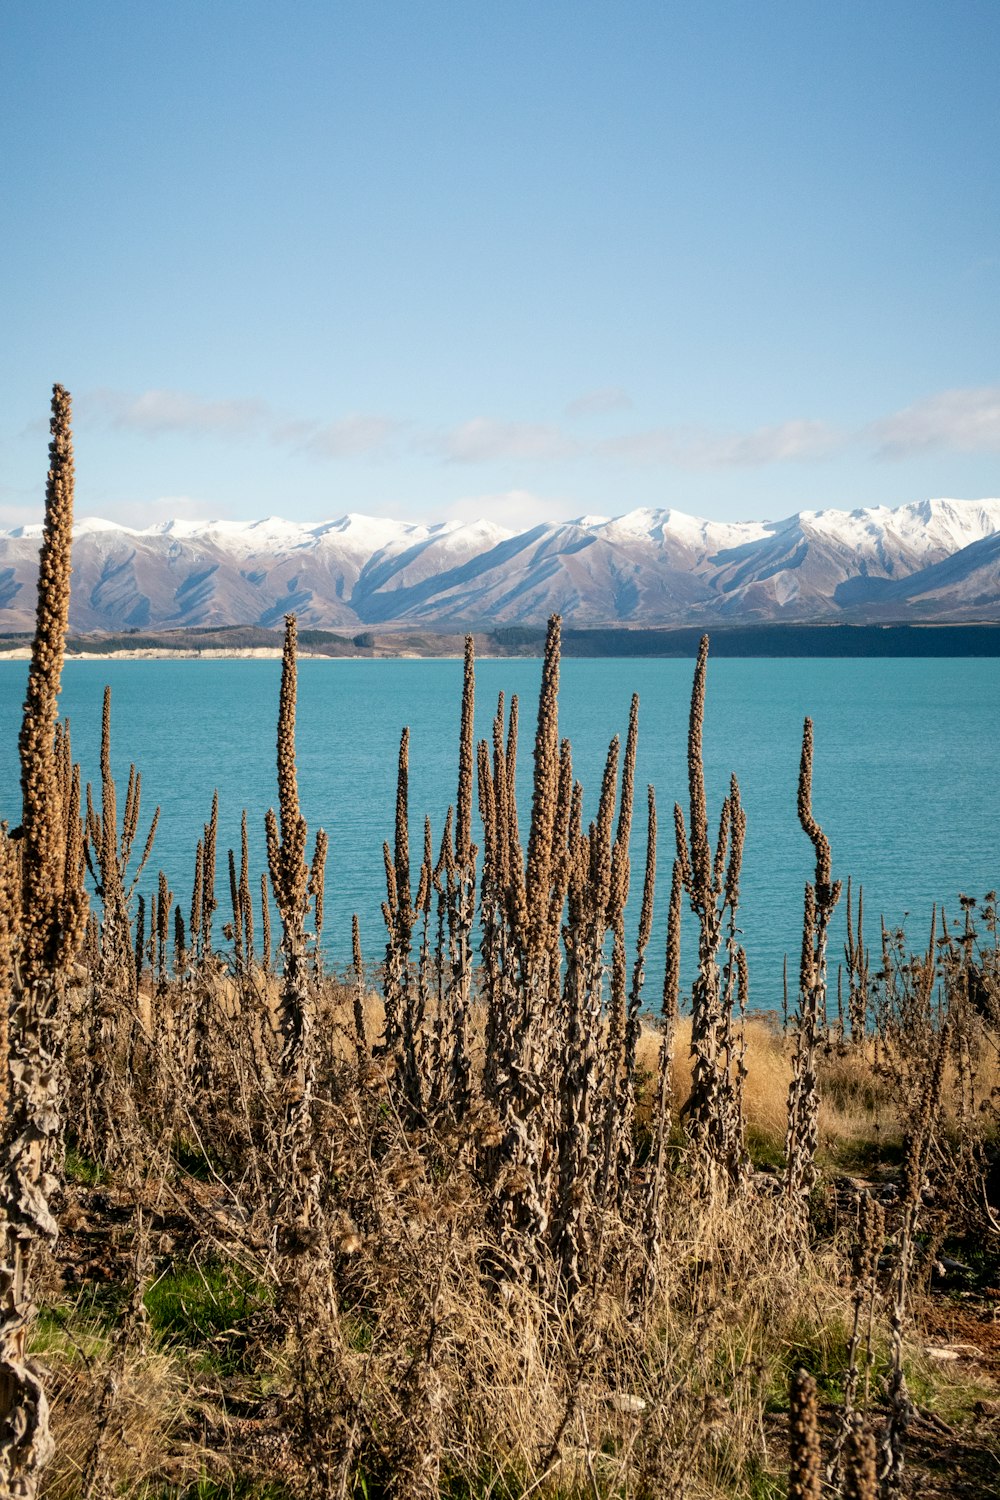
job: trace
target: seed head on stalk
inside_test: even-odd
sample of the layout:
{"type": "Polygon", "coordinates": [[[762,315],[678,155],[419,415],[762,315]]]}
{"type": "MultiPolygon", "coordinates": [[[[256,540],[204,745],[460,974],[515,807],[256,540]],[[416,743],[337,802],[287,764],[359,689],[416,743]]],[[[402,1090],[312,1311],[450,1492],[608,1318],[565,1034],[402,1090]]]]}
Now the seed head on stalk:
{"type": "Polygon", "coordinates": [[[71,398],[62,386],[53,387],[46,507],[39,571],[36,623],[19,743],[22,793],[22,861],[23,917],[19,963],[24,988],[61,967],[82,935],[85,912],[81,894],[64,890],[65,862],[65,826],[56,743],[57,708],[69,611],[74,470],[71,427],[71,398]],[[64,894],[70,898],[70,909],[64,907],[64,894]]]}

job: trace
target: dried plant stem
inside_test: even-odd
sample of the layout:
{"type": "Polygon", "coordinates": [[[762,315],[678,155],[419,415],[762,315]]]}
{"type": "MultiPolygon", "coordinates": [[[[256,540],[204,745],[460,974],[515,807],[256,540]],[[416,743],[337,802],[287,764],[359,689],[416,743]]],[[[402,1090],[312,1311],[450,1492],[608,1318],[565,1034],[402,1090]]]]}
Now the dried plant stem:
{"type": "Polygon", "coordinates": [[[282,924],[282,977],[279,998],[279,1026],[282,1045],[280,1069],[284,1116],[282,1139],[278,1144],[285,1217],[311,1221],[318,1210],[316,1166],[313,1158],[311,1111],[314,1076],[314,1060],[311,1038],[313,1020],[306,959],[305,919],[309,908],[309,870],[305,861],[307,830],[299,802],[295,755],[295,724],[297,685],[297,636],[295,616],[287,615],[285,625],[277,737],[278,816],[269,809],[265,822],[271,883],[282,924]]]}
{"type": "Polygon", "coordinates": [[[840,895],[841,883],[832,881],[830,844],[812,812],[813,724],[807,717],[804,724],[798,791],[798,814],[800,823],[815,848],[815,882],[806,883],[798,1008],[794,1019],[795,1045],[793,1076],[789,1091],[785,1190],[790,1207],[802,1228],[816,1177],[815,1156],[818,1144],[819,1092],[817,1065],[818,1049],[827,1029],[827,941],[829,922],[840,895]]]}
{"type": "Polygon", "coordinates": [[[2,1139],[3,1262],[0,1266],[0,1491],[19,1500],[33,1500],[53,1449],[46,1398],[39,1372],[26,1351],[34,1315],[29,1263],[33,1246],[54,1243],[58,1231],[47,1201],[56,1175],[62,1171],[64,1103],[61,1093],[62,999],[65,971],[83,936],[86,920],[79,808],[74,829],[68,829],[56,751],[57,706],[68,617],[74,474],[68,393],[58,385],[53,389],[49,470],[39,576],[37,617],[20,739],[22,802],[19,947],[10,1018],[9,1049],[10,1092],[2,1139]]]}
{"type": "Polygon", "coordinates": [[[734,994],[736,947],[733,939],[746,820],[735,775],[731,778],[730,793],[723,803],[714,855],[709,838],[702,741],[709,639],[705,635],[700,644],[693,684],[689,722],[688,765],[691,829],[689,838],[680,806],[674,807],[678,864],[683,884],[699,926],[697,973],[692,990],[692,1087],[685,1113],[688,1130],[706,1187],[710,1189],[721,1174],[732,1186],[739,1182],[747,1165],[740,1091],[735,1073],[732,1013],[734,994]],[[728,918],[729,929],[727,975],[724,985],[717,958],[728,918]]]}

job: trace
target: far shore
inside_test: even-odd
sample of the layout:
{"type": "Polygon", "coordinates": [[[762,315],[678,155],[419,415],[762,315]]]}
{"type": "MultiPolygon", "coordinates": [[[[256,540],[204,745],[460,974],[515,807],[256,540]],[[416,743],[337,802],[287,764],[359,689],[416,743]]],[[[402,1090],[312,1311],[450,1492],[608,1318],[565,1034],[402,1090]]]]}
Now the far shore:
{"type": "MultiPolygon", "coordinates": [[[[569,619],[563,621],[562,650],[563,658],[695,658],[702,633],[709,634],[713,658],[895,658],[1000,657],[1000,621],[888,621],[873,623],[814,622],[731,625],[707,621],[696,626],[574,626],[569,619]]],[[[257,626],[222,626],[70,635],[65,660],[270,660],[282,657],[282,638],[279,630],[257,626]]],[[[451,623],[419,629],[370,626],[355,636],[300,624],[297,653],[302,660],[454,659],[463,657],[466,630],[451,623]]],[[[544,625],[481,625],[472,627],[477,659],[538,658],[544,650],[544,625]]],[[[30,653],[30,635],[24,630],[0,635],[0,661],[26,661],[30,653]]]]}

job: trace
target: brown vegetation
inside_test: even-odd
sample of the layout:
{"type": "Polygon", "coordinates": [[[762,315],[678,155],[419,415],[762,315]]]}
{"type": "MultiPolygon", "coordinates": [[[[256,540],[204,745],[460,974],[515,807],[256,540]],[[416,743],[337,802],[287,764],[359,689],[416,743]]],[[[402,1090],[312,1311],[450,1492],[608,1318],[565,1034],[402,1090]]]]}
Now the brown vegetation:
{"type": "Polygon", "coordinates": [[[689,732],[689,815],[675,809],[676,851],[666,911],[655,909],[655,795],[647,791],[648,848],[636,949],[625,948],[639,704],[608,752],[595,819],[586,826],[569,741],[559,736],[560,620],[549,623],[535,738],[533,799],[524,837],[514,796],[520,705],[499,699],[491,742],[474,743],[474,649],[466,646],[455,803],[436,838],[429,822],[411,839],[408,733],[400,741],[394,845],[386,845],[385,960],[367,975],[356,917],[352,973],[327,977],[321,963],[325,834],[309,860],[295,768],[296,624],[287,620],[278,719],[278,801],[266,820],[269,884],[281,926],[274,963],[267,878],[256,926],[246,817],[239,851],[228,851],[230,917],[215,943],[217,799],[195,854],[190,905],[160,876],[146,899],[136,885],[153,847],[155,816],[134,874],[128,874],[140,822],[141,777],[132,769],[119,828],[105,697],[99,812],[56,716],[72,490],[67,397],[57,388],[39,620],[22,741],[22,826],[0,832],[0,989],[9,1026],[2,1182],[4,1264],[0,1269],[0,1492],[21,1496],[504,1496],[711,1496],[975,1494],[990,1453],[961,1426],[1000,1378],[998,1342],[927,1349],[920,1332],[935,1275],[966,1290],[965,1319],[988,1305],[998,1225],[993,1206],[1000,973],[994,905],[966,902],[957,926],[939,918],[921,955],[884,930],[879,965],[865,951],[860,898],[848,941],[848,1019],[829,1016],[827,926],[840,889],[811,799],[812,728],[806,721],[797,807],[816,865],[806,890],[799,994],[790,1030],[747,1011],[748,973],[737,920],[745,816],[735,776],[711,839],[701,751],[708,640],[697,658],[689,732]],[[648,943],[667,947],[658,1021],[642,998],[648,943]],[[689,997],[680,995],[684,897],[693,912],[698,971],[689,997]],[[950,1489],[936,1489],[926,1456],[928,1432],[952,1446],[950,1489]],[[473,844],[475,781],[484,843],[473,844]],[[86,916],[84,861],[95,904],[86,916]]]}

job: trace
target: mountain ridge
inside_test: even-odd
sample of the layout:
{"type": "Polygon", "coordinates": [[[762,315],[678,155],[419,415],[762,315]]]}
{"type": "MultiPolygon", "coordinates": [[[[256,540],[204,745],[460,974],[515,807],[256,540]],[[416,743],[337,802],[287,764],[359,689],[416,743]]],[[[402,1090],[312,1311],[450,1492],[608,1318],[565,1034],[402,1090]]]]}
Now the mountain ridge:
{"type": "MultiPolygon", "coordinates": [[[[254,624],[270,628],[293,609],[306,627],[357,629],[370,625],[473,627],[481,623],[535,624],[557,611],[577,625],[618,627],[751,622],[977,620],[1000,616],[1000,499],[966,500],[936,498],[901,506],[803,510],[776,521],[727,522],[704,519],[670,508],[640,508],[615,516],[591,515],[517,530],[485,519],[417,523],[351,513],[323,522],[295,522],[272,516],[248,522],[169,520],[141,529],[91,516],[80,520],[74,530],[71,626],[80,631],[254,624]]],[[[41,524],[0,531],[0,631],[19,631],[32,619],[41,524]]]]}

